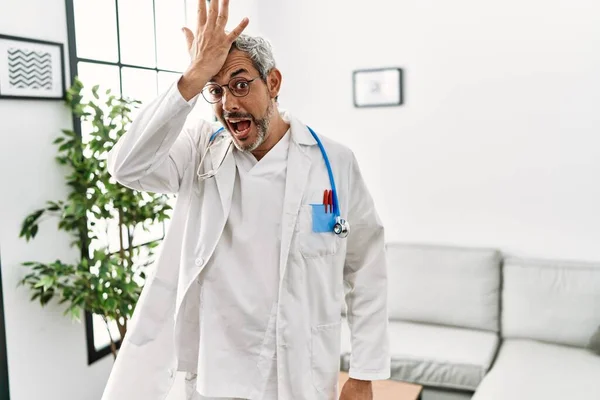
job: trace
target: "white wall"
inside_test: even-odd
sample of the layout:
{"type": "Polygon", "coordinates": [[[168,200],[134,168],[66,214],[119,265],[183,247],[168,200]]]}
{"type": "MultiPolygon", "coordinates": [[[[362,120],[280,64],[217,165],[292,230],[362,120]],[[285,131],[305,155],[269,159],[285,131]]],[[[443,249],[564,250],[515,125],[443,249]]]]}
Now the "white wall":
{"type": "Polygon", "coordinates": [[[260,29],[273,43],[284,78],[281,103],[320,132],[348,144],[355,151],[384,221],[388,240],[493,246],[515,255],[600,260],[600,111],[600,50],[600,3],[593,0],[507,0],[500,2],[468,0],[449,1],[439,0],[361,1],[353,0],[260,1],[260,29]],[[388,66],[405,68],[406,103],[402,108],[354,109],[352,101],[352,70],[388,66]]]}
{"type": "MultiPolygon", "coordinates": [[[[99,400],[113,361],[108,357],[88,367],[84,324],[71,323],[70,318],[62,316],[63,308],[55,305],[43,308],[37,303],[30,303],[28,289],[15,286],[26,270],[20,263],[28,260],[45,261],[77,259],[78,251],[69,247],[69,237],[57,233],[56,221],[50,220],[42,225],[38,237],[32,242],[28,243],[18,237],[21,221],[32,211],[43,206],[46,200],[64,199],[67,192],[63,177],[66,171],[59,169],[54,159],[56,148],[50,143],[63,129],[72,127],[70,114],[61,101],[40,101],[0,100],[0,244],[2,260],[2,274],[7,335],[7,345],[11,400],[45,399],[50,400],[99,400]]],[[[0,33],[64,43],[68,54],[65,0],[0,0],[0,33]]]]}

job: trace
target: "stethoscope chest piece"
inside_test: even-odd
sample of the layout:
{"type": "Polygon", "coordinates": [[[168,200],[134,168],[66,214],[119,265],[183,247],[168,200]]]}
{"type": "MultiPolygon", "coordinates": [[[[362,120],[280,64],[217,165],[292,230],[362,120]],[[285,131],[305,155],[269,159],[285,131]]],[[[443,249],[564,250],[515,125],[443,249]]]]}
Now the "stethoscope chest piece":
{"type": "Polygon", "coordinates": [[[342,238],[346,238],[347,237],[349,233],[350,227],[349,223],[344,219],[339,216],[337,217],[336,218],[336,222],[334,226],[333,230],[335,234],[342,238]]]}

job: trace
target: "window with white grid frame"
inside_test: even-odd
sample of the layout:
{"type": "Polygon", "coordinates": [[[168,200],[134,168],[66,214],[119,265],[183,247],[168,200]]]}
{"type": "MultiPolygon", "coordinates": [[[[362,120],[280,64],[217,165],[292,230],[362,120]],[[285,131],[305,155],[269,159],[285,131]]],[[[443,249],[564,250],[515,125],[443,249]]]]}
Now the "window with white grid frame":
{"type": "MultiPolygon", "coordinates": [[[[184,25],[195,31],[197,14],[197,0],[66,0],[70,43],[71,77],[78,76],[89,94],[93,85],[100,85],[101,92],[111,89],[111,93],[142,101],[141,107],[174,84],[188,66],[189,60],[185,38],[181,30],[184,25]]],[[[90,363],[110,353],[110,337],[101,318],[94,315],[86,315],[86,327],[88,342],[88,358],[90,363]]],[[[135,242],[127,245],[137,246],[141,244],[162,239],[166,228],[164,224],[158,224],[146,232],[142,230],[135,235],[135,242]]],[[[210,105],[199,100],[193,112],[198,118],[214,119],[210,105]]],[[[109,237],[119,238],[118,224],[110,222],[96,227],[110,233],[109,237]]],[[[114,340],[120,339],[116,325],[110,331],[114,340]]],[[[80,131],[83,139],[90,128],[82,124],[80,131]]],[[[111,243],[92,243],[92,247],[106,246],[110,249],[111,243]]]]}

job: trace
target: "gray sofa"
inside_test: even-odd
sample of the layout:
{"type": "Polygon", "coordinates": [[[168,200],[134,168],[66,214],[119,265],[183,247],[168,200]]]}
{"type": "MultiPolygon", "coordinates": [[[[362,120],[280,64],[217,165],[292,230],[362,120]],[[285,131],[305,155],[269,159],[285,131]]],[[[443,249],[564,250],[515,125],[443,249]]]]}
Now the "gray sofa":
{"type": "MultiPolygon", "coordinates": [[[[418,383],[424,386],[422,400],[507,400],[600,399],[600,356],[587,349],[591,337],[600,326],[600,265],[596,264],[504,258],[498,250],[390,243],[387,248],[389,276],[389,323],[392,358],[392,379],[418,383]]],[[[342,335],[342,369],[347,371],[351,360],[351,347],[348,327],[345,323],[342,335]]]]}

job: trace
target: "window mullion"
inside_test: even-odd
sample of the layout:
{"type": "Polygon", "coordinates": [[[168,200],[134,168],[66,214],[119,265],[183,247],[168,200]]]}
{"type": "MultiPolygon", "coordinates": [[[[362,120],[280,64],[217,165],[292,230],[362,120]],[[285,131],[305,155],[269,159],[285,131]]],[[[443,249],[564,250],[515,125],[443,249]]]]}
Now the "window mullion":
{"type": "MultiPolygon", "coordinates": [[[[154,40],[154,44],[155,66],[156,70],[158,73],[158,47],[157,26],[156,5],[155,0],[152,0],[153,12],[153,18],[154,40]]],[[[158,92],[158,74],[157,72],[155,75],[155,83],[157,94],[158,92]]]]}
{"type": "MultiPolygon", "coordinates": [[[[119,0],[115,0],[115,9],[116,23],[117,43],[118,65],[121,66],[121,43],[120,36],[119,13],[119,0]]],[[[122,67],[119,67],[119,84],[120,96],[124,95],[123,94],[122,73],[122,67]]]]}

